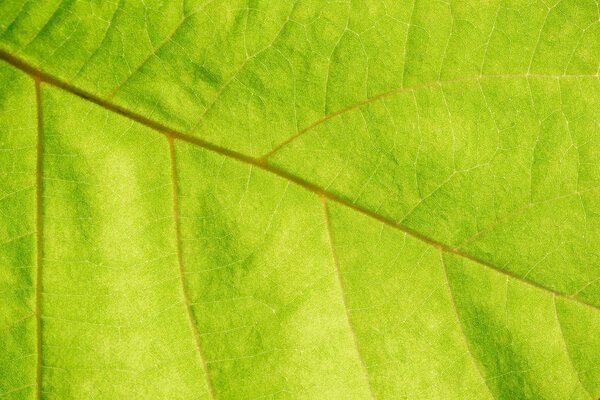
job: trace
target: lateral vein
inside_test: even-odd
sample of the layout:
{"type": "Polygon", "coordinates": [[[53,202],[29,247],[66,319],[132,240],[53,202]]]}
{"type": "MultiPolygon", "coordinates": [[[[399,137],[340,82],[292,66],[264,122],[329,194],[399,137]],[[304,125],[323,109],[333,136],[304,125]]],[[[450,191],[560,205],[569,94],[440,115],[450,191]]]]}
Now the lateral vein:
{"type": "Polygon", "coordinates": [[[472,361],[488,392],[493,400],[495,398],[489,387],[489,386],[470,349],[469,345],[458,311],[451,286],[449,280],[448,276],[447,271],[443,257],[443,249],[439,247],[440,260],[448,290],[451,302],[457,321],[462,336],[468,353],[472,361]]]}
{"type": "Polygon", "coordinates": [[[502,74],[480,75],[441,81],[436,81],[410,87],[404,87],[395,89],[363,100],[324,116],[311,124],[300,130],[257,159],[261,160],[265,160],[269,157],[307,132],[312,130],[317,126],[335,117],[353,110],[360,107],[379,100],[402,93],[409,92],[439,86],[463,82],[478,81],[483,79],[504,78],[561,78],[599,78],[599,74],[581,75],[549,75],[539,74],[524,73],[520,74],[502,74]]]}
{"type": "Polygon", "coordinates": [[[589,390],[585,387],[581,381],[580,374],[576,367],[567,347],[566,341],[558,313],[556,303],[556,297],[554,294],[552,297],[553,301],[554,313],[555,313],[556,321],[563,344],[564,353],[568,359],[580,385],[585,392],[589,396],[590,400],[594,400],[595,399],[591,394],[589,390]]]}
{"type": "Polygon", "coordinates": [[[38,132],[37,145],[36,184],[36,281],[35,309],[36,325],[36,346],[37,350],[36,371],[36,398],[41,400],[41,381],[42,359],[42,343],[41,320],[42,271],[42,246],[43,242],[42,197],[43,167],[43,119],[41,95],[41,81],[34,77],[35,81],[36,102],[37,110],[37,128],[38,132]]]}
{"type": "Polygon", "coordinates": [[[329,216],[327,204],[327,199],[325,196],[321,196],[323,204],[324,216],[334,264],[335,270],[342,296],[343,305],[345,310],[348,326],[353,338],[354,343],[367,384],[372,399],[376,399],[369,379],[367,368],[359,348],[358,338],[352,324],[346,293],[342,278],[334,242],[329,216]]]}
{"type": "Polygon", "coordinates": [[[188,317],[194,337],[195,342],[202,362],[207,381],[208,388],[212,399],[216,399],[214,389],[210,375],[206,358],[202,349],[201,342],[188,293],[187,283],[185,276],[185,271],[183,265],[181,239],[181,232],[178,195],[177,180],[177,173],[174,143],[173,138],[167,137],[168,141],[171,165],[171,172],[173,196],[173,206],[176,235],[177,256],[179,269],[181,286],[188,317]]]}

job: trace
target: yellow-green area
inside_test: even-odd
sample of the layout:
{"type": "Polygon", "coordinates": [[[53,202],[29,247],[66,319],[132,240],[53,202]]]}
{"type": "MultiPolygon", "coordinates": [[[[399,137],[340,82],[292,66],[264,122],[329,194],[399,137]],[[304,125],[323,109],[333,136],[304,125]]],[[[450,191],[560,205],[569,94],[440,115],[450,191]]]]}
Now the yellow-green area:
{"type": "Polygon", "coordinates": [[[158,1],[7,0],[0,2],[0,399],[388,399],[597,400],[600,390],[600,4],[590,0],[449,0],[290,0],[158,1]]]}

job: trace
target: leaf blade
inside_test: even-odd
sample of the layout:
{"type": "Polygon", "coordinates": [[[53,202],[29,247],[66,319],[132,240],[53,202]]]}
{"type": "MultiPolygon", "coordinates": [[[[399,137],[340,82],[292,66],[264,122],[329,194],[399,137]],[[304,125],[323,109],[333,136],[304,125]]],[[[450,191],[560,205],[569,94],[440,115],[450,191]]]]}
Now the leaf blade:
{"type": "MultiPolygon", "coordinates": [[[[44,2],[40,8],[16,1],[0,5],[0,57],[41,82],[45,99],[43,129],[52,133],[42,140],[52,151],[37,159],[51,176],[35,186],[44,196],[42,249],[52,255],[91,253],[93,269],[74,273],[74,286],[65,285],[65,259],[44,257],[38,267],[44,323],[36,331],[23,307],[30,297],[9,299],[9,321],[4,332],[17,355],[35,331],[40,335],[43,397],[173,397],[190,397],[208,394],[207,370],[216,372],[215,394],[228,397],[367,396],[385,396],[501,397],[586,398],[595,392],[595,336],[585,341],[580,334],[596,320],[598,296],[596,205],[598,171],[595,128],[598,96],[597,8],[593,3],[518,4],[508,9],[492,3],[476,10],[465,4],[403,3],[254,4],[228,9],[236,3],[138,4],[133,2],[86,5],[78,2],[44,2]],[[361,291],[347,291],[353,285],[370,285],[375,276],[366,272],[353,284],[344,269],[360,261],[377,271],[363,253],[348,259],[334,250],[364,224],[391,230],[398,240],[385,242],[392,249],[402,240],[446,255],[456,314],[473,361],[441,365],[443,346],[412,342],[420,358],[399,353],[402,343],[431,331],[429,324],[447,320],[449,299],[426,294],[422,308],[437,299],[447,307],[411,314],[419,329],[384,336],[394,369],[371,363],[383,350],[359,335],[363,321],[349,305],[361,291]],[[146,317],[115,335],[115,318],[133,319],[131,304],[106,300],[105,296],[132,296],[113,270],[89,284],[89,293],[75,293],[108,264],[136,268],[132,280],[156,279],[179,269],[179,289],[148,287],[148,297],[133,301],[146,317]],[[498,322],[498,305],[478,293],[477,281],[499,299],[502,279],[510,283],[514,322],[506,331],[516,342],[480,329],[482,320],[498,322]],[[292,311],[279,287],[290,286],[297,294],[303,278],[334,269],[331,250],[339,256],[338,281],[325,278],[305,304],[292,311]],[[307,223],[319,221],[319,197],[328,198],[334,211],[344,205],[345,221],[331,220],[329,247],[324,226],[307,235],[307,223]],[[159,365],[126,349],[144,327],[159,365]],[[251,307],[255,295],[262,299],[254,309],[282,310],[292,323],[263,319],[251,307]],[[220,331],[214,326],[257,316],[254,327],[220,331]],[[201,265],[210,277],[197,280],[187,289],[187,267],[201,265]],[[545,365],[552,379],[545,381],[538,367],[546,349],[554,355],[545,365]],[[177,359],[160,358],[185,343],[194,348],[177,359]],[[232,288],[245,295],[212,304],[211,295],[232,293],[232,288]],[[203,195],[181,198],[191,219],[178,218],[180,192],[203,195]],[[461,379],[442,377],[458,365],[469,373],[461,379]],[[154,315],[151,306],[177,298],[179,302],[154,315]],[[203,340],[208,343],[209,362],[197,356],[203,340]],[[523,323],[526,307],[535,310],[534,324],[523,323]],[[137,363],[135,371],[113,368],[115,363],[137,363]],[[286,254],[285,238],[300,246],[286,254]],[[190,319],[197,328],[203,335],[185,331],[190,319]],[[86,368],[85,353],[101,368],[86,368]],[[176,169],[175,153],[188,157],[176,169]],[[229,256],[237,267],[218,265],[229,256]],[[306,353],[313,368],[301,368],[306,353]],[[84,99],[79,100],[49,86],[55,86],[84,99]],[[140,273],[146,257],[151,273],[140,273]],[[267,277],[275,279],[278,285],[260,283],[267,277]],[[550,322],[549,297],[552,301],[554,326],[550,322]],[[204,235],[214,230],[228,237],[204,235]],[[216,194],[206,189],[215,180],[216,194]],[[270,235],[253,230],[262,225],[270,235]]],[[[0,380],[8,397],[33,394],[34,386],[11,375],[0,380]]],[[[402,267],[384,279],[391,283],[420,262],[413,255],[401,256],[402,267]]],[[[8,104],[27,103],[25,87],[2,89],[8,104]]],[[[370,315],[372,325],[403,317],[402,309],[370,315]]],[[[353,246],[365,250],[382,237],[365,231],[353,246]]],[[[30,192],[25,179],[16,193],[6,181],[7,200],[30,192]]],[[[12,107],[0,119],[12,133],[12,107]]],[[[427,275],[422,282],[411,281],[411,289],[434,284],[427,275]]],[[[27,282],[29,278],[10,272],[6,281],[27,282]]],[[[15,250],[21,258],[36,246],[25,244],[15,250]]],[[[8,170],[22,161],[7,158],[2,165],[8,170]]],[[[10,134],[7,154],[19,153],[10,134]]],[[[430,259],[438,277],[445,266],[430,259]]],[[[10,212],[28,210],[20,202],[10,212]]]]}

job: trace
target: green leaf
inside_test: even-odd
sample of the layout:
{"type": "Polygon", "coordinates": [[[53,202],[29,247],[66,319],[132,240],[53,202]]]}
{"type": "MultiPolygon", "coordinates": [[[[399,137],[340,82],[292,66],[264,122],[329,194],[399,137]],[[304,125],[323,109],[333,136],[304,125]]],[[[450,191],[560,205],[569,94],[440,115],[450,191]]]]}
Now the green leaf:
{"type": "Polygon", "coordinates": [[[163,2],[156,0],[83,1],[71,0],[6,0],[0,7],[0,399],[298,399],[598,399],[600,390],[600,10],[592,0],[534,1],[289,1],[249,0],[163,2]]]}

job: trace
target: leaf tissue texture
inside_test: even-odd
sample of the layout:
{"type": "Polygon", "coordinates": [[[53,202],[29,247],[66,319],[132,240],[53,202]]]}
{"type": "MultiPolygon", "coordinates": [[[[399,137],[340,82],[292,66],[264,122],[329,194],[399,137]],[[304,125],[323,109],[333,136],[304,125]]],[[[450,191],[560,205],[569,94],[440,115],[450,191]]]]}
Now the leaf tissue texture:
{"type": "Polygon", "coordinates": [[[0,6],[0,399],[516,399],[597,400],[600,395],[600,6],[592,0],[535,1],[531,0],[440,1],[436,0],[263,0],[185,1],[135,0],[3,0],[0,6]]]}

